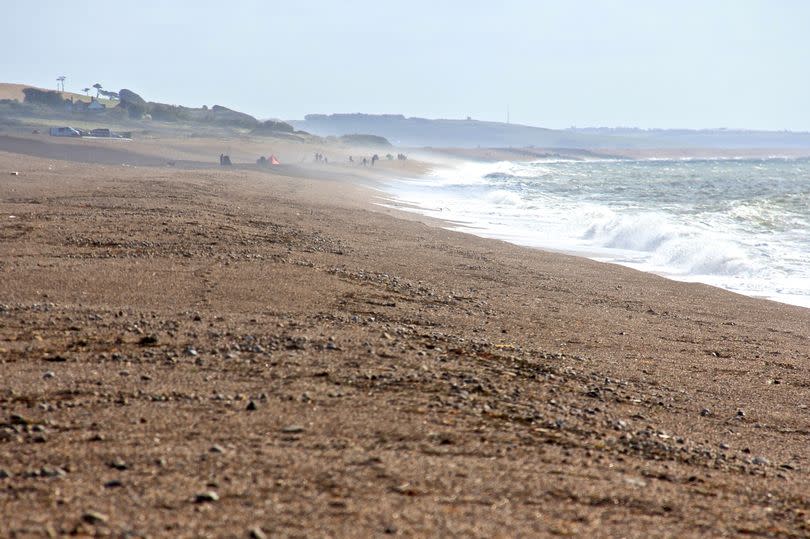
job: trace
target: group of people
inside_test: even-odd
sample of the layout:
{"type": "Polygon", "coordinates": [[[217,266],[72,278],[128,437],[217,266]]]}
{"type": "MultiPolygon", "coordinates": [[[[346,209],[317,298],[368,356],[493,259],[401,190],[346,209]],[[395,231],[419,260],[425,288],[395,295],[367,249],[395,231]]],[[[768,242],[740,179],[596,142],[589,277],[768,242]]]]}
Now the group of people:
{"type": "Polygon", "coordinates": [[[220,154],[220,165],[223,166],[231,166],[232,164],[229,155],[224,154],[220,154]]]}
{"type": "MultiPolygon", "coordinates": [[[[368,166],[369,164],[372,166],[379,160],[379,156],[375,153],[370,159],[364,156],[360,162],[361,166],[368,166]]],[[[350,155],[348,159],[350,163],[354,163],[354,159],[350,155]]]]}
{"type": "MultiPolygon", "coordinates": [[[[373,154],[370,158],[363,156],[357,163],[363,166],[375,166],[376,162],[380,160],[379,154],[373,154]]],[[[314,161],[317,163],[321,163],[328,164],[328,159],[325,155],[316,152],[314,155],[314,161]]],[[[402,153],[398,153],[396,157],[397,160],[406,160],[407,156],[402,153]]],[[[348,156],[348,163],[355,164],[356,162],[353,156],[348,156]]],[[[389,153],[385,156],[389,160],[393,160],[393,155],[389,153]]]]}
{"type": "Polygon", "coordinates": [[[269,158],[264,156],[260,156],[257,160],[257,165],[262,166],[279,165],[280,163],[276,156],[271,154],[269,158]]]}

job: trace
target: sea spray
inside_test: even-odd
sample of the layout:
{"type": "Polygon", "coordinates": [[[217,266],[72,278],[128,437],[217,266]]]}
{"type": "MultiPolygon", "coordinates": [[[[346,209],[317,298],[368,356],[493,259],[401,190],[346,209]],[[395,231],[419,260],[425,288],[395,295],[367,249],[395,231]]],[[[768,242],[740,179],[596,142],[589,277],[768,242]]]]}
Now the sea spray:
{"type": "Polygon", "coordinates": [[[609,261],[683,280],[703,282],[749,295],[769,297],[784,302],[810,306],[810,161],[803,159],[723,159],[591,160],[547,160],[531,162],[468,163],[458,168],[439,169],[428,177],[391,182],[386,189],[394,198],[413,205],[413,209],[449,220],[453,228],[529,246],[562,250],[604,261],[609,261]]]}

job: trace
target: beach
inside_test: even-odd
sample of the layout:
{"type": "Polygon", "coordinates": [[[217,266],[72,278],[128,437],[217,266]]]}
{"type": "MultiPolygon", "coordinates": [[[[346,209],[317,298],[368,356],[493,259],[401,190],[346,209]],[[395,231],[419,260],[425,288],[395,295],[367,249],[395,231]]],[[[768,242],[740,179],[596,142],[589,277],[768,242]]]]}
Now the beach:
{"type": "Polygon", "coordinates": [[[263,146],[234,141],[233,157],[247,166],[210,167],[218,146],[207,140],[156,140],[106,147],[102,143],[46,141],[44,150],[8,140],[0,153],[0,518],[0,536],[227,537],[514,536],[677,537],[733,536],[798,537],[810,535],[810,310],[558,253],[527,248],[444,229],[440,221],[382,205],[374,182],[425,172],[431,163],[383,161],[373,170],[347,166],[344,157],[325,167],[306,162],[317,148],[291,144],[275,148],[285,166],[272,170],[251,166],[263,146]]]}

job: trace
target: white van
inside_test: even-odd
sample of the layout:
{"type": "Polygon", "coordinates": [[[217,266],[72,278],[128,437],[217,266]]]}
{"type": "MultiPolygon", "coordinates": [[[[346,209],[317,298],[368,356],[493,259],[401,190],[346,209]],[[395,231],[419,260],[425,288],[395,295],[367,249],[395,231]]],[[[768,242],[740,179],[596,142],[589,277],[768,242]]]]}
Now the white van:
{"type": "Polygon", "coordinates": [[[76,137],[80,137],[81,133],[77,130],[71,127],[51,127],[50,130],[50,136],[76,137]]]}

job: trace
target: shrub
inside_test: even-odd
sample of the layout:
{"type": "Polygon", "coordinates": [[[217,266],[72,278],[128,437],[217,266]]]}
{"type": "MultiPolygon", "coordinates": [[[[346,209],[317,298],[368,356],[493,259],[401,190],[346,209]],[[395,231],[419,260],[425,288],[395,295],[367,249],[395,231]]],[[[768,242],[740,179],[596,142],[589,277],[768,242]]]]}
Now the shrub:
{"type": "Polygon", "coordinates": [[[28,103],[39,104],[54,108],[63,107],[65,101],[60,92],[30,88],[23,89],[24,101],[28,103]]]}

